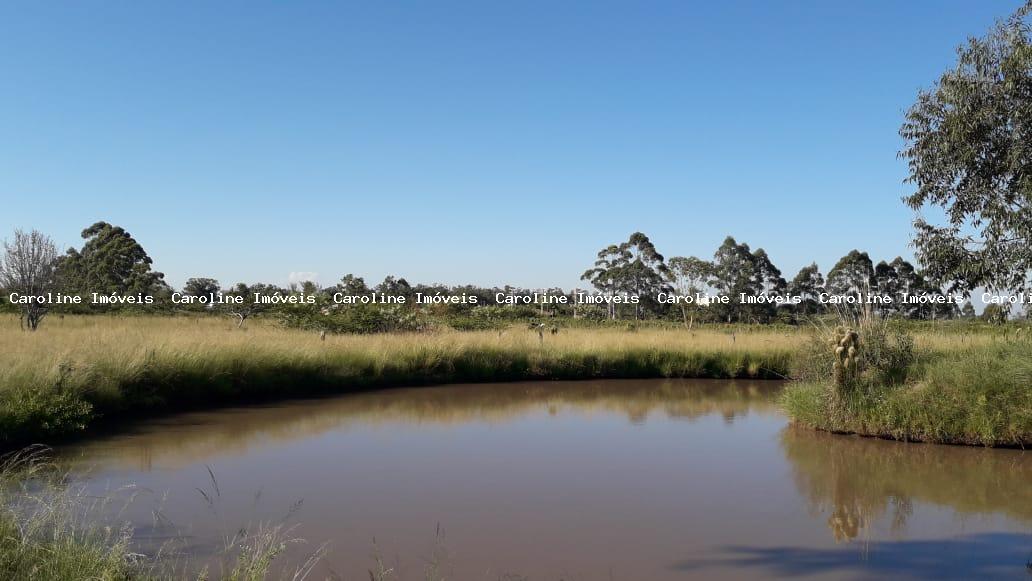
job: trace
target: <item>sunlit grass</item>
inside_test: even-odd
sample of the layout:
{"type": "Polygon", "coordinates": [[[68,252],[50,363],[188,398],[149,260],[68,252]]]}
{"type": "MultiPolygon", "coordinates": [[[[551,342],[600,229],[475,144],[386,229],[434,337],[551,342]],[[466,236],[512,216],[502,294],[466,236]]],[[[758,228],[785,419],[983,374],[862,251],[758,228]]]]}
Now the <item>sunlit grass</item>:
{"type": "Polygon", "coordinates": [[[730,329],[666,330],[570,329],[542,336],[519,325],[503,331],[328,336],[324,339],[315,333],[280,328],[272,323],[253,321],[240,330],[231,320],[214,317],[70,317],[50,317],[37,333],[19,332],[15,318],[0,319],[0,349],[8,363],[0,369],[0,437],[7,446],[77,432],[120,413],[193,406],[199,407],[260,397],[282,397],[341,392],[381,386],[455,382],[483,382],[540,379],[675,377],[714,378],[781,378],[789,375],[795,347],[805,338],[801,331],[730,329]]]}
{"type": "Polygon", "coordinates": [[[1029,356],[1032,341],[1013,337],[956,345],[952,348],[923,349],[905,384],[894,386],[870,386],[866,389],[842,394],[825,384],[800,382],[789,384],[782,396],[782,404],[790,416],[804,425],[835,432],[853,433],[911,441],[998,446],[1027,446],[1032,443],[1032,360],[1029,356]]]}

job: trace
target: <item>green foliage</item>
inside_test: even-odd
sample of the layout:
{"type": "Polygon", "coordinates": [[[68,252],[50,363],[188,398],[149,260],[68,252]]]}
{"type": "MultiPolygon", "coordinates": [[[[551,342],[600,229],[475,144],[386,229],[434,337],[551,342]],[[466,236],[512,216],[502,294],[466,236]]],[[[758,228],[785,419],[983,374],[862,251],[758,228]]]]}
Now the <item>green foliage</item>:
{"type": "Polygon", "coordinates": [[[812,264],[801,269],[788,285],[788,294],[800,297],[801,302],[794,307],[795,314],[803,316],[810,316],[818,314],[824,311],[823,305],[819,301],[820,296],[825,290],[825,281],[816,263],[812,264]]]}
{"type": "Polygon", "coordinates": [[[842,295],[867,296],[875,285],[874,280],[874,266],[868,254],[854,249],[840,259],[828,273],[827,282],[827,289],[830,294],[842,295]]]}
{"type": "Polygon", "coordinates": [[[716,251],[710,272],[712,276],[710,284],[718,293],[727,296],[731,299],[727,304],[720,303],[710,306],[718,320],[729,322],[771,322],[775,317],[775,306],[769,303],[746,304],[740,301],[740,295],[755,296],[763,296],[784,294],[787,285],[780,272],[773,264],[763,249],[751,251],[749,245],[744,243],[739,244],[734,238],[729,236],[716,251]]]}
{"type": "Polygon", "coordinates": [[[908,180],[917,189],[905,201],[916,211],[930,205],[943,209],[946,223],[937,226],[919,218],[915,221],[918,256],[935,279],[952,282],[957,290],[972,291],[979,286],[995,289],[1028,290],[1032,258],[1032,214],[1032,156],[1028,145],[1032,130],[1032,30],[1027,20],[1032,8],[1030,1],[1010,18],[995,25],[984,37],[971,39],[959,48],[957,66],[945,72],[931,90],[920,92],[899,132],[907,143],[901,155],[908,160],[910,174],[908,180]]]}
{"type": "Polygon", "coordinates": [[[1019,337],[947,352],[924,352],[915,356],[913,343],[906,336],[889,330],[884,336],[872,338],[880,346],[876,353],[864,356],[876,362],[852,390],[835,390],[828,381],[807,373],[804,381],[789,384],[783,395],[782,404],[794,420],[819,429],[907,440],[992,446],[1026,446],[1032,443],[1032,377],[1032,361],[1027,356],[1030,343],[1019,337]]]}
{"type": "Polygon", "coordinates": [[[58,387],[34,387],[15,390],[0,397],[0,448],[13,442],[29,442],[55,438],[84,431],[95,417],[92,404],[84,400],[81,394],[58,387]]]}
{"type": "MultiPolygon", "coordinates": [[[[657,250],[649,238],[641,232],[635,232],[629,237],[628,241],[617,245],[611,245],[599,251],[594,266],[583,273],[580,279],[590,281],[595,288],[608,297],[625,296],[637,296],[639,301],[633,304],[634,319],[643,318],[647,312],[656,312],[659,306],[655,298],[657,294],[668,289],[667,282],[669,271],[664,258],[657,250]]],[[[617,318],[616,303],[609,303],[609,318],[613,319],[617,318]]]]}
{"type": "MultiPolygon", "coordinates": [[[[101,295],[155,295],[159,297],[170,294],[170,290],[164,279],[163,273],[151,270],[152,260],[140,244],[125,229],[103,222],[98,222],[82,231],[82,238],[86,240],[81,250],[71,249],[57,261],[58,279],[63,292],[88,296],[94,293],[101,295]]],[[[122,305],[110,308],[126,308],[122,305]]],[[[93,309],[102,308],[94,304],[93,309]]]]}

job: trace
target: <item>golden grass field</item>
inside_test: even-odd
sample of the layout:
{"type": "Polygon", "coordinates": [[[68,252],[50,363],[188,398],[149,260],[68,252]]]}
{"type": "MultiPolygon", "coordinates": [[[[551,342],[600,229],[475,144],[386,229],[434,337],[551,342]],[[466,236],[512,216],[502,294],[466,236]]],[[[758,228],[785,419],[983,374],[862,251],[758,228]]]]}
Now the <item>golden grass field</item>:
{"type": "MultiPolygon", "coordinates": [[[[363,335],[326,335],[283,328],[272,321],[252,320],[239,329],[232,319],[213,316],[50,316],[36,332],[21,331],[14,315],[0,315],[0,440],[5,447],[77,433],[91,426],[111,422],[120,414],[215,406],[256,398],[301,396],[391,386],[459,382],[638,377],[742,378],[775,379],[791,377],[795,358],[812,333],[811,326],[702,326],[690,331],[676,327],[606,328],[563,328],[556,334],[540,334],[520,324],[501,331],[442,332],[363,335]]],[[[962,352],[1006,341],[1010,330],[924,325],[915,334],[918,349],[927,353],[962,352]]]]}
{"type": "Polygon", "coordinates": [[[804,332],[714,328],[693,331],[664,329],[563,329],[557,334],[539,334],[522,325],[499,331],[361,335],[326,335],[281,328],[272,322],[250,321],[239,329],[231,319],[208,316],[180,317],[132,316],[52,316],[35,332],[20,331],[16,316],[0,317],[0,349],[6,362],[0,369],[0,435],[8,445],[74,432],[122,413],[184,407],[203,407],[255,397],[283,397],[342,392],[379,386],[452,382],[647,377],[781,378],[789,375],[793,353],[805,336],[804,332]]]}

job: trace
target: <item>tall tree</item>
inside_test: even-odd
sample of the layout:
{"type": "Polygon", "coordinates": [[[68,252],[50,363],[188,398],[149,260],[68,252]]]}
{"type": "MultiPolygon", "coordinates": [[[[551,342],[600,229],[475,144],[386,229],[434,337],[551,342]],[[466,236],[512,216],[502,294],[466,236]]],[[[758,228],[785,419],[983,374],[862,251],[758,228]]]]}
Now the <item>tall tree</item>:
{"type": "MultiPolygon", "coordinates": [[[[55,283],[56,248],[52,240],[47,236],[35,230],[27,233],[16,229],[13,241],[3,243],[4,253],[0,260],[0,287],[8,292],[34,298],[53,290],[55,283]]],[[[35,300],[20,304],[21,313],[20,322],[23,328],[35,331],[46,315],[49,303],[35,300]]]]}
{"type": "Polygon", "coordinates": [[[825,281],[816,263],[812,264],[801,269],[788,285],[788,294],[800,297],[800,302],[795,309],[797,315],[814,315],[824,311],[819,297],[825,290],[825,281]]]}
{"type": "Polygon", "coordinates": [[[639,301],[635,303],[635,319],[641,319],[647,310],[655,311],[658,306],[656,299],[658,294],[668,289],[666,278],[669,269],[665,262],[664,258],[657,250],[649,238],[641,232],[634,232],[625,244],[631,258],[621,271],[622,288],[627,294],[637,296],[639,301]]]}
{"type": "Polygon", "coordinates": [[[140,244],[125,229],[103,222],[97,222],[81,232],[85,242],[81,250],[69,249],[57,264],[62,284],[67,291],[83,294],[95,293],[102,294],[153,294],[167,291],[168,286],[164,281],[164,274],[151,270],[152,260],[140,244]]]}
{"type": "Polygon", "coordinates": [[[588,269],[581,275],[581,279],[588,281],[604,296],[610,299],[607,305],[608,316],[611,320],[616,318],[616,304],[611,300],[615,297],[618,290],[622,269],[630,259],[631,254],[624,245],[610,245],[598,252],[593,267],[588,269]]]}
{"type": "Polygon", "coordinates": [[[739,244],[733,237],[728,236],[714,254],[712,274],[710,284],[719,294],[729,297],[729,303],[715,303],[713,307],[721,319],[730,322],[745,320],[748,316],[748,309],[739,300],[741,295],[757,295],[760,291],[756,269],[755,258],[747,243],[739,244]]]}
{"type": "Polygon", "coordinates": [[[885,315],[895,315],[910,318],[924,318],[921,313],[923,306],[903,303],[904,295],[914,295],[926,292],[928,288],[923,278],[917,272],[913,265],[901,257],[897,257],[890,263],[881,260],[874,268],[873,278],[875,293],[893,298],[892,302],[878,305],[878,310],[885,315]]]}
{"type": "Polygon", "coordinates": [[[862,297],[867,297],[874,286],[874,269],[872,261],[867,253],[856,250],[852,250],[838,261],[829,272],[827,279],[827,288],[829,293],[840,295],[854,295],[862,297]]]}
{"type": "MultiPolygon", "coordinates": [[[[600,292],[611,298],[617,296],[636,296],[638,300],[634,304],[634,315],[636,319],[642,317],[646,310],[655,310],[658,306],[655,296],[667,288],[665,278],[668,268],[663,257],[657,250],[649,238],[641,232],[634,232],[625,243],[607,246],[599,252],[594,266],[581,275],[582,280],[589,280],[600,292]]],[[[610,318],[616,318],[615,304],[610,301],[610,318]]]]}
{"type": "MultiPolygon", "coordinates": [[[[668,264],[667,280],[678,295],[685,296],[692,296],[705,292],[712,269],[712,265],[708,262],[693,256],[685,257],[676,256],[669,259],[668,264]]],[[[692,303],[679,302],[679,307],[685,326],[691,330],[696,315],[702,306],[694,298],[692,303]]]]}
{"type": "Polygon", "coordinates": [[[1032,38],[1028,21],[1032,2],[1027,3],[1007,20],[997,23],[983,38],[973,38],[959,48],[957,65],[943,74],[931,90],[920,92],[899,132],[907,143],[900,155],[908,159],[909,180],[917,189],[904,200],[916,211],[928,206],[942,208],[946,222],[936,225],[919,218],[915,222],[918,257],[933,278],[951,283],[952,289],[969,293],[980,285],[995,290],[1029,290],[1032,267],[1032,38]]]}
{"type": "MultiPolygon", "coordinates": [[[[787,289],[787,284],[780,271],[773,263],[764,249],[760,248],[752,253],[753,271],[753,285],[758,296],[769,296],[783,295],[787,289]]],[[[759,302],[750,306],[749,312],[753,319],[762,322],[769,322],[775,317],[777,304],[769,302],[759,302]]]]}

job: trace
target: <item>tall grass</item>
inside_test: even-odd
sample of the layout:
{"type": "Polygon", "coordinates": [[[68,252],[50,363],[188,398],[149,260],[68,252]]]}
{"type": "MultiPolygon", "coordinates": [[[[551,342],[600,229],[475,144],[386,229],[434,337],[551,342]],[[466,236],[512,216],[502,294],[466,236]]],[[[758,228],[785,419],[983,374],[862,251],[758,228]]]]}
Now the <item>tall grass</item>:
{"type": "Polygon", "coordinates": [[[0,466],[0,577],[7,579],[30,579],[42,581],[76,579],[128,579],[140,574],[134,562],[134,556],[129,550],[129,531],[122,527],[104,526],[102,516],[106,511],[105,500],[93,498],[62,485],[54,475],[52,466],[41,459],[37,448],[6,457],[0,466]]]}
{"type": "Polygon", "coordinates": [[[0,463],[0,578],[38,581],[99,580],[110,581],[119,580],[224,579],[228,581],[259,581],[275,576],[293,581],[302,581],[307,578],[322,555],[322,549],[318,549],[297,567],[276,569],[274,562],[288,546],[302,541],[293,535],[293,529],[279,524],[262,523],[235,529],[209,563],[199,567],[184,560],[175,541],[171,541],[147,553],[138,552],[133,528],[122,520],[119,508],[137,500],[133,489],[98,495],[88,493],[84,486],[72,482],[57,465],[50,462],[46,448],[36,446],[4,456],[0,463]]]}
{"type": "Polygon", "coordinates": [[[1022,447],[1032,444],[1032,360],[1028,355],[1032,344],[1027,335],[1017,331],[976,335],[960,334],[929,345],[929,336],[924,337],[924,347],[914,348],[914,343],[905,330],[893,329],[885,321],[868,321],[860,329],[860,366],[846,377],[833,372],[835,341],[830,344],[821,335],[804,350],[801,381],[788,385],[782,396],[782,404],[791,417],[802,424],[823,430],[921,442],[1022,447]]]}
{"type": "Polygon", "coordinates": [[[675,377],[706,378],[779,378],[789,376],[795,347],[803,336],[790,332],[728,330],[576,329],[542,336],[521,326],[501,331],[326,336],[253,322],[239,330],[228,320],[209,317],[77,317],[53,318],[37,333],[19,332],[15,319],[0,320],[0,353],[5,353],[5,365],[0,368],[0,446],[8,447],[78,433],[124,414],[216,405],[252,398],[301,396],[397,385],[549,379],[675,377]]]}

